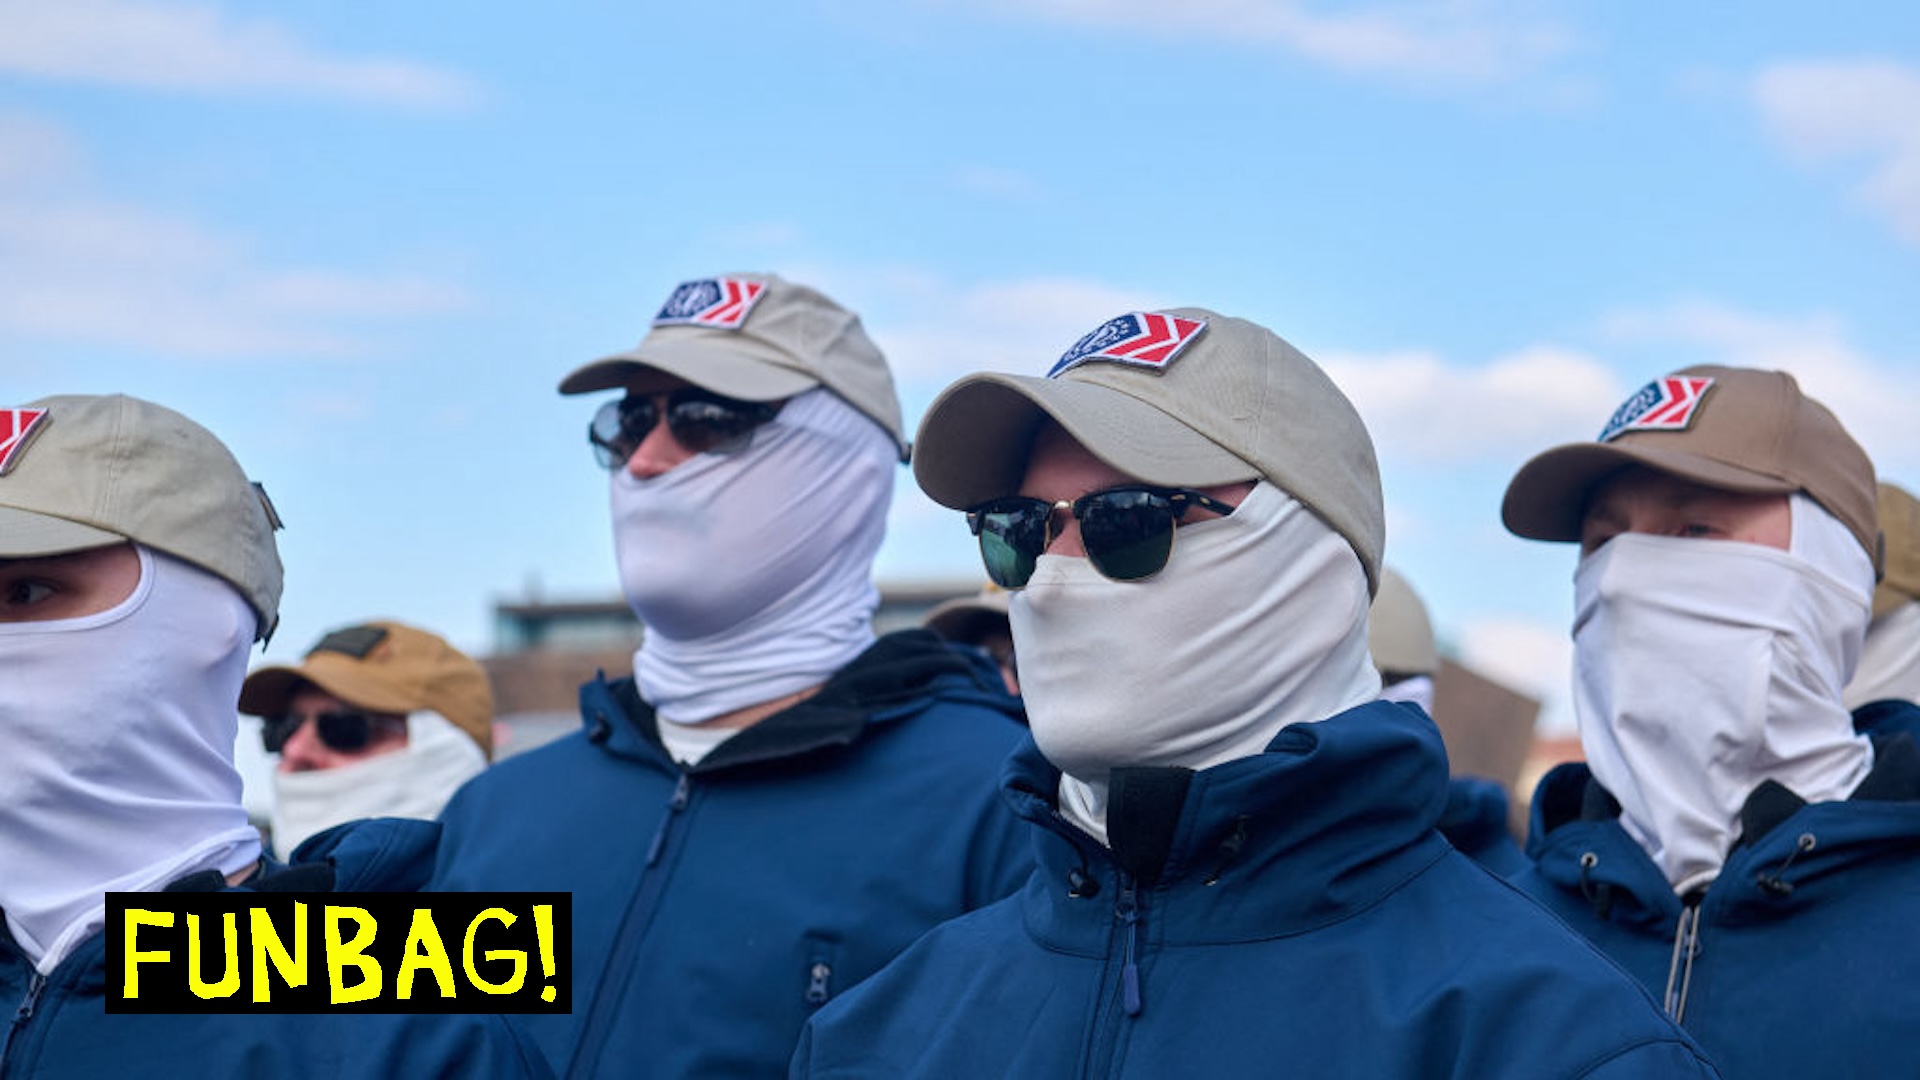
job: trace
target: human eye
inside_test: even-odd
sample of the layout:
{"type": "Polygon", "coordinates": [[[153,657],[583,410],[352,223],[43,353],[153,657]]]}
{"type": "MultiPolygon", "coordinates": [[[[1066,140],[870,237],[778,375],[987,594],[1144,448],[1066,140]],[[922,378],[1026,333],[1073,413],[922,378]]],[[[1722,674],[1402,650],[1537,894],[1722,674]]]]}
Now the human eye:
{"type": "Polygon", "coordinates": [[[0,601],[10,607],[29,607],[50,599],[60,591],[56,585],[43,579],[23,577],[0,583],[0,601]]]}
{"type": "Polygon", "coordinates": [[[1716,538],[1721,536],[1725,533],[1720,527],[1706,521],[1684,521],[1674,529],[1674,535],[1684,538],[1716,538]]]}

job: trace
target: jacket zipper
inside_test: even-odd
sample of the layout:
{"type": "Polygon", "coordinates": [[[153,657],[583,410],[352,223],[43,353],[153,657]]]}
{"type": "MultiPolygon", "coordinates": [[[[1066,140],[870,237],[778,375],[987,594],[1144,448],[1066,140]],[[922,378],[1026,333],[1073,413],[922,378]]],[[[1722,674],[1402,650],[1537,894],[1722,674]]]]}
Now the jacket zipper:
{"type": "Polygon", "coordinates": [[[666,811],[649,844],[642,881],[651,887],[636,888],[593,996],[594,1006],[584,1025],[566,1073],[569,1078],[589,1075],[597,1065],[601,1050],[613,1022],[613,1002],[620,996],[609,992],[610,983],[628,976],[632,967],[632,955],[651,920],[651,905],[664,887],[649,880],[667,844],[673,823],[689,806],[691,794],[691,776],[683,768],[666,806],[666,811]],[[643,908],[648,909],[644,918],[639,916],[643,908]]]}
{"type": "Polygon", "coordinates": [[[1121,939],[1118,943],[1121,962],[1118,984],[1104,995],[1104,1003],[1089,1029],[1089,1043],[1083,1065],[1082,1077],[1103,1077],[1111,1074],[1125,1028],[1121,1026],[1142,1012],[1144,1003],[1139,967],[1139,942],[1144,924],[1137,885],[1125,871],[1115,871],[1120,889],[1112,913],[1121,939]]]}
{"type": "Polygon", "coordinates": [[[1676,1024],[1683,1024],[1695,957],[1699,954],[1700,915],[1702,893],[1693,893],[1684,899],[1676,928],[1674,944],[1663,1004],[1664,1010],[1676,1024]]]}
{"type": "Polygon", "coordinates": [[[48,976],[36,971],[30,977],[26,994],[18,1007],[0,1044],[0,1074],[7,1071],[8,1056],[13,1046],[15,1037],[24,1027],[34,1014],[38,999],[48,982],[48,976]]]}

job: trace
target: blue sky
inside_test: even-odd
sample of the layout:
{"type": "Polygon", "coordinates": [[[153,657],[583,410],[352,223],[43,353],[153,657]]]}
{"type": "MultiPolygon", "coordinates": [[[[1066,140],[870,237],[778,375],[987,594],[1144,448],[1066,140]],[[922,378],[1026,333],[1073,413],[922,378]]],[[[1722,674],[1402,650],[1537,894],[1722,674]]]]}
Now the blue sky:
{"type": "MultiPolygon", "coordinates": [[[[170,404],[214,428],[273,494],[287,522],[285,621],[265,658],[292,659],[325,629],[374,615],[399,616],[485,652],[496,598],[606,596],[616,589],[603,484],[583,441],[592,401],[559,398],[553,385],[577,363],[630,345],[676,281],[726,270],[768,269],[821,286],[859,312],[894,363],[910,423],[952,378],[979,368],[1038,372],[1093,324],[1135,307],[1195,304],[1266,323],[1330,369],[1376,431],[1389,506],[1388,556],[1423,592],[1450,650],[1518,686],[1554,697],[1564,677],[1572,552],[1508,537],[1497,522],[1504,482],[1532,452],[1595,434],[1620,398],[1655,375],[1697,361],[1786,368],[1836,410],[1893,481],[1920,485],[1920,14],[1901,2],[1719,6],[1532,2],[1312,3],[1296,0],[822,0],[714,5],[285,2],[263,5],[116,0],[0,0],[0,379],[11,405],[50,393],[126,391],[170,404]]],[[[964,525],[920,496],[904,472],[880,578],[979,579],[964,525]]]]}

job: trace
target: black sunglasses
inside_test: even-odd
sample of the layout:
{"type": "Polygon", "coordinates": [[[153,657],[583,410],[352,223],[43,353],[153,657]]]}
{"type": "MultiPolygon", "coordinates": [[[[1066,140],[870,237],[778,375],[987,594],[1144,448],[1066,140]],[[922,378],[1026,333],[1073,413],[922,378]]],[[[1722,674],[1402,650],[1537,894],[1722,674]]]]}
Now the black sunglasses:
{"type": "Polygon", "coordinates": [[[661,419],[660,400],[666,400],[665,418],[669,431],[682,446],[695,453],[734,454],[748,447],[756,429],[773,419],[780,409],[777,403],[739,401],[696,388],[684,388],[667,395],[632,395],[602,405],[589,426],[589,440],[601,465],[610,470],[621,468],[661,419]]]}
{"type": "MultiPolygon", "coordinates": [[[[404,722],[391,717],[379,716],[352,710],[321,712],[313,716],[317,736],[324,745],[337,752],[350,753],[365,749],[373,740],[376,732],[389,730],[404,722]]],[[[264,748],[269,753],[280,753],[288,741],[306,720],[306,716],[294,714],[263,718],[261,733],[264,748]]]]}
{"type": "Polygon", "coordinates": [[[1068,509],[1079,524],[1082,546],[1096,571],[1119,582],[1147,579],[1163,569],[1170,556],[1175,526],[1194,505],[1224,516],[1237,508],[1192,489],[1129,485],[1091,493],[1069,503],[1016,496],[993,500],[967,511],[968,527],[979,539],[982,558],[991,581],[1006,589],[1022,589],[1033,575],[1037,559],[1057,535],[1052,525],[1057,512],[1068,509]]]}

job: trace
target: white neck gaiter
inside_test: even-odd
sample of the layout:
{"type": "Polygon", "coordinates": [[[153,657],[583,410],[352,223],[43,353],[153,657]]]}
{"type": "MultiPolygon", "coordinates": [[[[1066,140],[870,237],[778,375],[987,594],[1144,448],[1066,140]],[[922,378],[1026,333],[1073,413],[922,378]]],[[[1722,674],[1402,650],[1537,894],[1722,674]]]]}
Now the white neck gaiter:
{"type": "Polygon", "coordinates": [[[1115,582],[1100,575],[1084,557],[1041,555],[1030,583],[1011,597],[1010,617],[1031,731],[1042,753],[1063,772],[1059,805],[1064,816],[1105,844],[1107,774],[1115,766],[1181,766],[1197,770],[1260,753],[1285,725],[1322,719],[1376,698],[1381,688],[1367,648],[1368,583],[1352,547],[1298,501],[1262,480],[1229,516],[1179,527],[1168,566],[1148,582],[1115,582]]]}
{"type": "Polygon", "coordinates": [[[1895,608],[1870,624],[1858,667],[1843,700],[1850,710],[1874,701],[1893,699],[1920,704],[1920,601],[1910,601],[1895,608]]]}
{"type": "Polygon", "coordinates": [[[418,711],[407,716],[407,742],[404,747],[334,768],[274,773],[273,844],[282,860],[310,836],[336,825],[363,818],[394,817],[434,820],[460,785],[486,768],[486,756],[471,736],[435,711],[418,711]]]}
{"type": "Polygon", "coordinates": [[[257,618],[238,590],[208,572],[140,546],[141,580],[127,600],[106,611],[64,620],[0,624],[0,730],[7,738],[0,756],[0,902],[13,935],[39,972],[46,973],[103,924],[106,891],[154,891],[185,875],[210,869],[229,876],[259,859],[260,840],[242,808],[242,781],[231,760],[238,724],[237,701],[257,618]]]}
{"type": "Polygon", "coordinates": [[[1435,682],[1431,676],[1420,675],[1404,679],[1383,687],[1380,696],[1382,700],[1415,704],[1430,715],[1432,714],[1435,691],[1435,682]]]}
{"type": "Polygon", "coordinates": [[[1871,744],[1854,731],[1840,694],[1856,664],[1870,609],[1872,566],[1850,531],[1811,500],[1795,494],[1791,551],[1733,541],[1622,534],[1581,559],[1575,578],[1574,701],[1584,750],[1593,774],[1620,803],[1622,825],[1682,895],[1714,880],[1737,836],[1740,810],[1761,781],[1772,779],[1811,803],[1845,799],[1873,766],[1871,744]]]}
{"type": "Polygon", "coordinates": [[[647,633],[634,659],[640,694],[664,720],[694,724],[819,685],[873,643],[870,618],[879,600],[870,569],[884,534],[898,450],[884,429],[822,387],[789,399],[777,417],[757,432],[750,448],[733,456],[701,454],[654,478],[640,481],[623,469],[614,473],[611,488],[612,517],[623,592],[647,633]]]}

